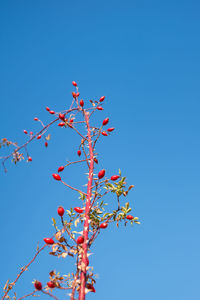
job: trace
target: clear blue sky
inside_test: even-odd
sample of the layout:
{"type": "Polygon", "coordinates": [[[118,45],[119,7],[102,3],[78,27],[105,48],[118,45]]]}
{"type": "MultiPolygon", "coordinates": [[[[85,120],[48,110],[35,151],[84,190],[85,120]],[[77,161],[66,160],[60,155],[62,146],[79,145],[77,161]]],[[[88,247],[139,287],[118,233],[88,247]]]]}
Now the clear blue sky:
{"type": "MultiPolygon", "coordinates": [[[[120,167],[130,183],[136,186],[128,198],[134,207],[133,215],[141,217],[142,225],[133,227],[116,229],[110,227],[101,234],[93,250],[91,262],[99,276],[96,286],[97,293],[88,295],[88,299],[179,300],[199,300],[200,243],[199,238],[200,221],[199,216],[200,202],[199,176],[200,170],[200,143],[199,139],[200,119],[200,72],[200,23],[199,19],[200,3],[194,0],[142,1],[68,1],[36,1],[0,1],[0,64],[1,136],[20,142],[24,141],[23,129],[36,131],[38,126],[32,117],[38,116],[45,121],[52,119],[43,108],[47,105],[56,110],[67,108],[71,100],[72,80],[76,80],[79,84],[81,94],[85,101],[105,95],[107,99],[104,112],[99,112],[99,123],[103,117],[109,116],[112,124],[116,129],[115,133],[98,144],[97,149],[101,154],[99,168],[104,168],[112,174],[120,167]]],[[[75,195],[50,178],[53,171],[67,159],[73,160],[76,156],[77,139],[67,130],[52,130],[52,139],[47,150],[39,140],[29,148],[33,160],[32,164],[22,163],[15,167],[10,162],[7,166],[9,170],[7,174],[1,173],[1,202],[0,219],[1,237],[0,260],[1,269],[0,280],[0,288],[8,278],[14,279],[19,267],[23,266],[33,255],[37,241],[42,241],[43,237],[53,234],[51,216],[56,217],[57,206],[62,205],[66,208],[80,204],[75,195]]],[[[67,259],[58,261],[49,255],[42,254],[38,262],[34,264],[17,286],[18,297],[30,291],[32,278],[37,278],[44,282],[48,280],[48,273],[53,267],[67,273],[73,270],[71,260],[67,259]]],[[[68,176],[79,184],[83,183],[76,170],[71,167],[69,175],[65,173],[66,182],[68,176]]],[[[59,299],[67,299],[63,293],[59,299]]]]}

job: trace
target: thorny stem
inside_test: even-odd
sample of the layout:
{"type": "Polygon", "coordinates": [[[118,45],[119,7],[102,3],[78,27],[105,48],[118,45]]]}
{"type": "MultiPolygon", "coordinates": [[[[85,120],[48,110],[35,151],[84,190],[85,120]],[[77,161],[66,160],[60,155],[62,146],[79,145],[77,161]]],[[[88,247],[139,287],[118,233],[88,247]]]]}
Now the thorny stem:
{"type": "Polygon", "coordinates": [[[84,241],[82,246],[83,250],[81,265],[80,286],[79,296],[79,300],[85,300],[85,295],[86,279],[86,275],[87,269],[86,271],[87,263],[88,242],[89,224],[89,216],[91,200],[92,192],[93,173],[94,165],[94,157],[92,144],[91,133],[89,122],[89,114],[86,112],[84,112],[85,122],[86,120],[87,130],[88,142],[90,159],[89,172],[87,190],[86,204],[85,213],[85,219],[83,233],[84,241]]]}

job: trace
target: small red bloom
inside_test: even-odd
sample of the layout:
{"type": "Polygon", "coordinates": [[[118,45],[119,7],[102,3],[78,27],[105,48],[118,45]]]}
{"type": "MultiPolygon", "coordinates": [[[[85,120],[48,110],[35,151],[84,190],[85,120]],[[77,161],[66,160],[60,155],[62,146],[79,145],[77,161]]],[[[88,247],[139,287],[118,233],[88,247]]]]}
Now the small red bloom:
{"type": "Polygon", "coordinates": [[[105,131],[104,131],[100,133],[104,136],[108,136],[107,132],[105,131]]]}
{"type": "Polygon", "coordinates": [[[112,132],[115,128],[108,128],[107,130],[108,132],[112,132]]]}
{"type": "Polygon", "coordinates": [[[81,156],[81,150],[78,150],[77,152],[78,156],[81,156]]]}
{"type": "Polygon", "coordinates": [[[107,228],[108,224],[105,222],[101,224],[100,223],[100,228],[103,229],[107,228]]]}
{"type": "Polygon", "coordinates": [[[57,211],[58,215],[62,217],[64,215],[64,211],[65,212],[63,207],[61,206],[59,207],[58,207],[57,211]]]}
{"type": "Polygon", "coordinates": [[[77,244],[82,244],[84,241],[84,237],[83,236],[79,236],[77,239],[77,244]]]}
{"type": "Polygon", "coordinates": [[[52,289],[56,287],[55,283],[52,281],[48,281],[50,282],[47,282],[48,287],[52,289]]]}
{"type": "Polygon", "coordinates": [[[119,179],[120,176],[118,175],[113,175],[111,178],[112,181],[114,181],[118,179],[119,179]]]}
{"type": "Polygon", "coordinates": [[[57,125],[61,127],[65,126],[65,123],[64,122],[61,122],[57,125]]]}
{"type": "Polygon", "coordinates": [[[36,117],[33,119],[36,121],[38,121],[38,118],[36,117]]]}
{"type": "Polygon", "coordinates": [[[42,290],[42,283],[36,280],[34,283],[35,288],[38,290],[42,290]]]}
{"type": "Polygon", "coordinates": [[[83,209],[79,207],[75,207],[74,210],[78,213],[83,213],[84,209],[83,209]]]}
{"type": "Polygon", "coordinates": [[[52,174],[53,178],[56,180],[60,181],[61,179],[60,175],[58,174],[52,174]]]}
{"type": "Polygon", "coordinates": [[[134,218],[132,215],[128,215],[127,214],[126,219],[131,220],[135,219],[134,218]]]}
{"type": "Polygon", "coordinates": [[[59,116],[60,119],[64,121],[65,119],[65,115],[60,113],[59,116]]]}
{"type": "Polygon", "coordinates": [[[74,81],[72,81],[73,86],[75,86],[76,88],[77,85],[78,84],[74,81]]]}
{"type": "Polygon", "coordinates": [[[105,98],[105,96],[103,96],[98,100],[101,102],[103,102],[105,98]]]}
{"type": "Polygon", "coordinates": [[[28,161],[32,161],[32,157],[29,156],[28,159],[28,161]]]}
{"type": "Polygon", "coordinates": [[[108,124],[109,120],[109,118],[105,118],[107,119],[104,119],[102,123],[103,125],[104,126],[108,124]]]}
{"type": "Polygon", "coordinates": [[[28,133],[27,130],[24,130],[24,133],[27,134],[28,133]]]}
{"type": "Polygon", "coordinates": [[[54,244],[54,240],[51,238],[45,238],[43,239],[46,244],[50,245],[54,244]]]}
{"type": "Polygon", "coordinates": [[[64,166],[60,166],[58,169],[58,172],[62,172],[64,170],[64,166]]]}
{"type": "Polygon", "coordinates": [[[102,169],[98,174],[98,178],[101,179],[105,176],[105,169],[102,169]]]}
{"type": "Polygon", "coordinates": [[[81,98],[80,102],[80,106],[83,107],[84,106],[84,102],[81,98]]]}

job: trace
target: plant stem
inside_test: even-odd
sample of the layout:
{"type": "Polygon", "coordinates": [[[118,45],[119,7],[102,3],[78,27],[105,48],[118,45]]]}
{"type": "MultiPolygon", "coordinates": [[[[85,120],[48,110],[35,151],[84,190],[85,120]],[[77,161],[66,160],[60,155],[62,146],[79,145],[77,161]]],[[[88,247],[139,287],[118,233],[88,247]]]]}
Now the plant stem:
{"type": "Polygon", "coordinates": [[[85,219],[83,232],[84,242],[82,246],[83,250],[81,266],[80,284],[79,299],[80,300],[85,300],[85,295],[86,279],[86,275],[87,269],[86,271],[87,263],[88,242],[89,224],[89,215],[91,202],[92,190],[93,177],[94,161],[94,157],[92,143],[91,132],[89,122],[89,115],[88,113],[84,111],[84,115],[87,127],[88,144],[89,148],[89,153],[90,159],[89,157],[90,162],[89,169],[89,173],[87,189],[86,203],[85,214],[85,219]]]}

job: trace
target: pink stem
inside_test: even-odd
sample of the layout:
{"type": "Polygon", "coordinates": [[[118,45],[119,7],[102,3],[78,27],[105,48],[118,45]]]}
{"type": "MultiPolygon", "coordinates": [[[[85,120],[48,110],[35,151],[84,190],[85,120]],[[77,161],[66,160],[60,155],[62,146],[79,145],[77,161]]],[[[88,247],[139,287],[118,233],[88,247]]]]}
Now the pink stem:
{"type": "Polygon", "coordinates": [[[90,158],[89,173],[87,189],[86,205],[85,212],[85,219],[83,233],[84,241],[82,247],[83,247],[82,262],[82,268],[80,278],[80,283],[79,300],[85,300],[85,296],[86,278],[87,257],[88,245],[89,222],[89,216],[91,200],[92,192],[93,173],[94,165],[94,157],[92,143],[90,126],[89,125],[89,114],[84,112],[85,119],[87,127],[87,131],[89,151],[90,158]]]}

